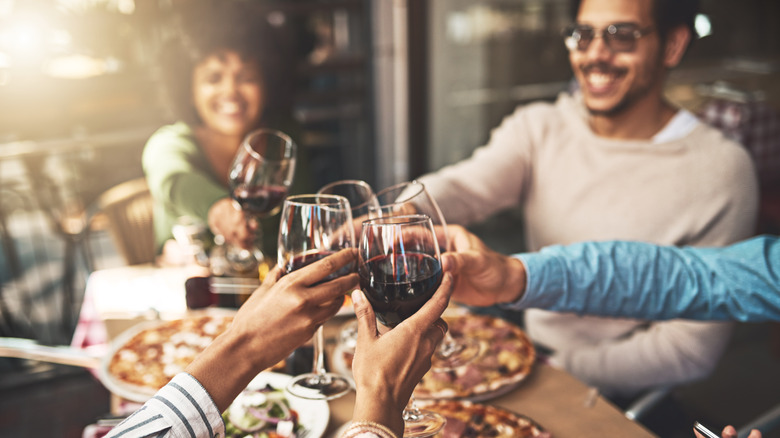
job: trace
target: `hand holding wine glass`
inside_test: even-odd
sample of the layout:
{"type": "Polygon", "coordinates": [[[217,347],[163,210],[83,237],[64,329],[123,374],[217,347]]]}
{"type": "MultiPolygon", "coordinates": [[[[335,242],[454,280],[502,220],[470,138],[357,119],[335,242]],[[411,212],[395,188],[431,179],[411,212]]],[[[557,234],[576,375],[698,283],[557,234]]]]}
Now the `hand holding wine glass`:
{"type": "Polygon", "coordinates": [[[266,256],[262,254],[262,231],[259,227],[258,220],[277,213],[289,191],[294,175],[296,155],[296,146],[290,137],[279,131],[268,129],[259,129],[248,134],[240,146],[232,163],[228,177],[232,198],[235,204],[244,214],[249,224],[249,228],[255,232],[254,243],[233,253],[231,261],[235,267],[247,266],[263,262],[266,256]]]}
{"type": "MultiPolygon", "coordinates": [[[[450,234],[447,229],[447,223],[438,205],[422,183],[418,181],[411,181],[394,185],[382,190],[376,195],[378,206],[374,204],[369,205],[369,217],[388,217],[409,214],[423,214],[429,217],[437,232],[442,252],[451,249],[450,234]]],[[[444,339],[433,359],[433,369],[440,371],[447,371],[467,364],[475,359],[480,352],[481,347],[479,342],[475,339],[461,335],[454,335],[447,331],[444,339]]]]}
{"type": "Polygon", "coordinates": [[[361,291],[354,291],[352,294],[358,329],[356,354],[353,360],[352,369],[356,384],[356,399],[352,422],[368,421],[388,426],[396,435],[400,436],[404,426],[403,409],[410,399],[415,386],[430,368],[432,355],[442,339],[447,326],[440,316],[447,307],[453,284],[451,274],[445,273],[440,287],[427,303],[416,313],[390,331],[379,337],[377,330],[377,321],[374,311],[361,291]]]}
{"type": "MultiPolygon", "coordinates": [[[[333,195],[298,195],[289,197],[284,201],[279,234],[277,263],[285,275],[304,267],[342,249],[355,247],[355,242],[350,205],[346,198],[333,195]]],[[[314,346],[314,359],[312,372],[299,376],[292,380],[286,390],[299,397],[311,399],[331,399],[342,396],[352,388],[347,379],[337,374],[326,372],[323,353],[324,343],[322,326],[315,333],[314,346]]],[[[354,271],[354,264],[344,267],[324,280],[334,279],[354,271]]]]}
{"type": "MultiPolygon", "coordinates": [[[[411,215],[378,218],[364,221],[360,239],[358,270],[361,288],[379,321],[388,328],[397,327],[417,313],[431,298],[442,282],[443,272],[441,267],[439,245],[430,218],[424,215],[411,215]]],[[[417,437],[430,436],[443,428],[445,421],[443,417],[433,412],[416,409],[412,395],[409,405],[403,412],[404,437],[417,437]]],[[[408,363],[394,371],[404,374],[410,372],[408,363]]],[[[402,343],[397,346],[407,351],[402,343]]],[[[355,355],[360,354],[360,344],[355,355]]],[[[363,372],[358,368],[357,373],[363,372]]]]}

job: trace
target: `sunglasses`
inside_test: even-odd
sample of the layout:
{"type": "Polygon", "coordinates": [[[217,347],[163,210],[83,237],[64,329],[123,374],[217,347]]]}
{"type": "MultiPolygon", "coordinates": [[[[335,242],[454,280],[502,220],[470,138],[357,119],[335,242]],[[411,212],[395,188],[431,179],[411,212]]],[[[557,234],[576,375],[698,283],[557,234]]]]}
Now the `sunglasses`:
{"type": "Polygon", "coordinates": [[[599,30],[589,25],[577,24],[573,24],[566,27],[563,32],[564,41],[567,48],[571,51],[577,50],[582,51],[587,50],[591,42],[596,38],[600,36],[603,40],[606,46],[613,52],[631,52],[635,50],[637,40],[653,31],[653,27],[640,28],[637,24],[629,23],[618,23],[611,24],[599,30]]]}

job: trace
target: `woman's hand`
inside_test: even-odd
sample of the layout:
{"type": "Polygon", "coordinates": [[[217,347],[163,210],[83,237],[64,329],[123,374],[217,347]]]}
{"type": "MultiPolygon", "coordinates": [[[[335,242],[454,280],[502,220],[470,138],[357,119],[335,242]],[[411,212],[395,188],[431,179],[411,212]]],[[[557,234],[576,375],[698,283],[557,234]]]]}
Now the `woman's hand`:
{"type": "Polygon", "coordinates": [[[328,281],[322,281],[343,267],[355,261],[357,250],[348,248],[282,277],[279,267],[269,272],[262,284],[239,309],[229,329],[215,340],[186,370],[202,383],[214,400],[220,410],[224,410],[255,375],[285,358],[295,349],[311,338],[318,327],[334,315],[342,305],[344,295],[356,287],[358,276],[354,273],[328,281]]]}
{"type": "Polygon", "coordinates": [[[402,412],[416,386],[431,366],[431,357],[447,331],[447,325],[440,317],[447,306],[452,292],[452,275],[445,273],[440,287],[429,301],[417,312],[394,328],[381,335],[377,334],[377,324],[374,311],[361,291],[354,291],[352,297],[358,324],[358,339],[352,369],[357,389],[353,421],[368,421],[384,424],[401,437],[403,430],[402,412]]]}
{"type": "Polygon", "coordinates": [[[244,248],[248,248],[252,246],[259,226],[255,221],[250,221],[246,216],[242,210],[238,209],[232,199],[228,197],[220,199],[211,206],[208,213],[208,224],[211,231],[216,235],[222,235],[227,243],[233,244],[244,248]]]}

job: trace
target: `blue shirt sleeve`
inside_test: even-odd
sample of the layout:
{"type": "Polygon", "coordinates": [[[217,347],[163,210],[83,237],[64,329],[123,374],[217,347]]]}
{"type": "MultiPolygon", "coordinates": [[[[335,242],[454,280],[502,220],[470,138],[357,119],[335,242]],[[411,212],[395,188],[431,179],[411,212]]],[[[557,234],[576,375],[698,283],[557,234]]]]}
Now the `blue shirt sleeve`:
{"type": "Polygon", "coordinates": [[[591,315],[661,320],[677,318],[708,320],[732,320],[756,322],[780,319],[780,242],[777,236],[760,236],[731,246],[719,248],[705,248],[661,246],[640,242],[613,241],[580,243],[564,246],[550,246],[538,252],[517,255],[526,266],[528,277],[526,292],[517,302],[504,305],[510,309],[541,308],[557,311],[591,315]]]}

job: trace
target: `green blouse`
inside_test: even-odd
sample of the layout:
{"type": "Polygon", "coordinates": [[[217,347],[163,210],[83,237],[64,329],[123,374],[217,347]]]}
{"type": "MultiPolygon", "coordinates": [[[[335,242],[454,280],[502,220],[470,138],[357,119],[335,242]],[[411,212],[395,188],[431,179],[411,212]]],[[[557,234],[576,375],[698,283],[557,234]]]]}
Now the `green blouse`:
{"type": "MultiPolygon", "coordinates": [[[[228,188],[221,182],[197,141],[192,128],[183,121],[159,128],[148,140],[143,151],[142,162],[144,171],[154,202],[154,229],[157,252],[160,253],[166,240],[173,238],[172,228],[179,217],[186,216],[197,218],[206,223],[209,209],[217,200],[230,196],[228,188]]],[[[279,219],[276,215],[261,221],[263,232],[263,252],[275,259],[279,219]]],[[[311,190],[306,160],[299,145],[297,153],[296,170],[290,193],[301,193],[311,190]]],[[[286,133],[293,135],[288,129],[286,133]]]]}

